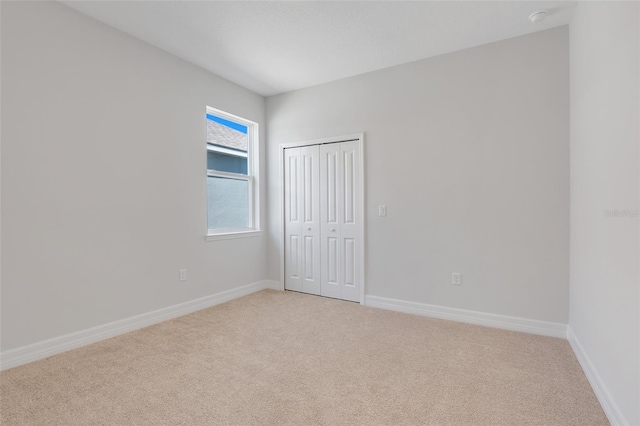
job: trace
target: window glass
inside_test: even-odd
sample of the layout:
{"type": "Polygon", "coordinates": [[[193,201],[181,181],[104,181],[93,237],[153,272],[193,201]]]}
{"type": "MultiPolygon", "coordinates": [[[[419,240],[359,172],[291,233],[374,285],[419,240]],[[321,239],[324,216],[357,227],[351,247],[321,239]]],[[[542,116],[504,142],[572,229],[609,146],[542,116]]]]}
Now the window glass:
{"type": "Polygon", "coordinates": [[[253,174],[257,174],[257,160],[253,156],[257,156],[258,145],[257,138],[257,124],[209,107],[207,107],[206,120],[207,136],[207,213],[208,235],[223,234],[259,230],[259,212],[256,211],[258,203],[251,202],[257,197],[253,174]]]}
{"type": "Polygon", "coordinates": [[[249,198],[248,181],[223,177],[209,176],[207,180],[208,198],[208,229],[230,229],[245,228],[249,226],[249,198]]]}
{"type": "Polygon", "coordinates": [[[247,156],[238,156],[220,152],[210,146],[207,155],[207,168],[212,170],[242,174],[246,175],[248,171],[248,160],[247,156]]]}

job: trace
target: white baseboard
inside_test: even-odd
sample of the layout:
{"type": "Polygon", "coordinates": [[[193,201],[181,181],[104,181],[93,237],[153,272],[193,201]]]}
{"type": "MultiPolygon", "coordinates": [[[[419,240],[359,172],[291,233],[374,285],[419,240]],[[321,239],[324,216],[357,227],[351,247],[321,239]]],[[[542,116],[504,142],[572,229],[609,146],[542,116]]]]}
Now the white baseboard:
{"type": "Polygon", "coordinates": [[[394,299],[367,295],[365,298],[365,305],[368,306],[430,317],[498,328],[529,333],[561,338],[565,339],[567,335],[567,325],[565,324],[480,312],[420,303],[410,302],[394,299]]]}
{"type": "Polygon", "coordinates": [[[135,330],[219,304],[268,288],[280,289],[280,283],[265,280],[254,283],[157,310],[101,325],[88,329],[57,337],[0,353],[0,370],[4,370],[31,362],[135,330]]]}
{"type": "Polygon", "coordinates": [[[587,355],[584,349],[569,325],[567,332],[567,338],[572,349],[587,378],[611,425],[627,425],[629,424],[615,402],[597,371],[587,355]]]}
{"type": "Polygon", "coordinates": [[[284,290],[283,283],[279,281],[271,280],[266,280],[264,281],[263,281],[268,289],[277,290],[281,291],[284,290]]]}

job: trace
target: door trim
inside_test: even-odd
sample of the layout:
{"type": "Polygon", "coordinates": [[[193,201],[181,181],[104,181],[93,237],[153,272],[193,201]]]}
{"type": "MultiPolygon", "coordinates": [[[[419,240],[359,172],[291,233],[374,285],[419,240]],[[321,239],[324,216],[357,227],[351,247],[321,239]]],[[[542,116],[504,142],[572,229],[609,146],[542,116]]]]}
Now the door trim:
{"type": "Polygon", "coordinates": [[[359,303],[364,306],[365,302],[366,270],[365,271],[366,248],[366,235],[365,231],[366,217],[365,202],[366,198],[365,185],[365,166],[364,133],[358,133],[346,135],[279,144],[279,148],[280,214],[279,223],[281,227],[280,232],[280,245],[279,249],[280,261],[280,286],[283,291],[285,288],[285,243],[286,238],[285,233],[285,197],[284,190],[285,186],[284,173],[284,150],[288,148],[295,148],[313,145],[318,145],[354,141],[358,142],[360,153],[359,163],[360,167],[360,191],[361,195],[360,206],[362,218],[360,225],[361,241],[361,246],[360,255],[358,261],[361,272],[360,299],[359,303]]]}

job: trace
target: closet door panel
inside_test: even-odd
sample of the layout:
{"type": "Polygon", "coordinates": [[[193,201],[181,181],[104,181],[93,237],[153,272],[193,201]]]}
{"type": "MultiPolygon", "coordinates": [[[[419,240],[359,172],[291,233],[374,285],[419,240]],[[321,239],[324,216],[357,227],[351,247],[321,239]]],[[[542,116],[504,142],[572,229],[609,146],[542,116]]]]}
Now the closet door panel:
{"type": "Polygon", "coordinates": [[[341,283],[341,298],[347,300],[360,301],[361,272],[359,263],[360,255],[362,249],[361,224],[362,219],[360,185],[360,156],[359,143],[355,142],[340,142],[339,164],[341,179],[341,207],[338,218],[341,223],[341,253],[344,265],[340,279],[341,283]]]}
{"type": "Polygon", "coordinates": [[[302,292],[321,295],[321,271],[320,210],[320,184],[319,145],[300,147],[301,178],[300,182],[302,219],[301,224],[301,234],[303,238],[302,251],[304,270],[302,281],[302,292]]]}
{"type": "Polygon", "coordinates": [[[300,185],[301,177],[300,154],[300,148],[284,149],[284,175],[285,186],[284,190],[285,208],[285,289],[297,291],[303,291],[302,280],[302,274],[303,268],[301,252],[302,252],[302,233],[301,190],[300,185]]]}
{"type": "Polygon", "coordinates": [[[354,141],[285,149],[285,225],[286,229],[285,250],[285,289],[354,301],[360,301],[362,275],[360,261],[362,250],[361,224],[363,219],[360,175],[361,159],[360,144],[354,141]]]}
{"type": "Polygon", "coordinates": [[[321,295],[328,297],[341,298],[341,281],[343,265],[343,249],[341,245],[341,237],[340,214],[342,199],[342,186],[339,166],[340,160],[339,143],[320,145],[320,171],[321,235],[321,268],[322,282],[321,295]]]}

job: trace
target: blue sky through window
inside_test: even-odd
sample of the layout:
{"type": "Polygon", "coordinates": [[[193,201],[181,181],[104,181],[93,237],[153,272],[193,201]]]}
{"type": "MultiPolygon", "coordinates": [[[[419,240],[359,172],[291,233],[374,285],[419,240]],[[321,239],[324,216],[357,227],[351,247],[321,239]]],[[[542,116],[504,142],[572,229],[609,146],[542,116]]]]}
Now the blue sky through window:
{"type": "Polygon", "coordinates": [[[230,128],[240,132],[246,134],[248,133],[248,129],[247,126],[242,125],[226,119],[210,114],[206,114],[206,119],[214,121],[230,128]]]}

